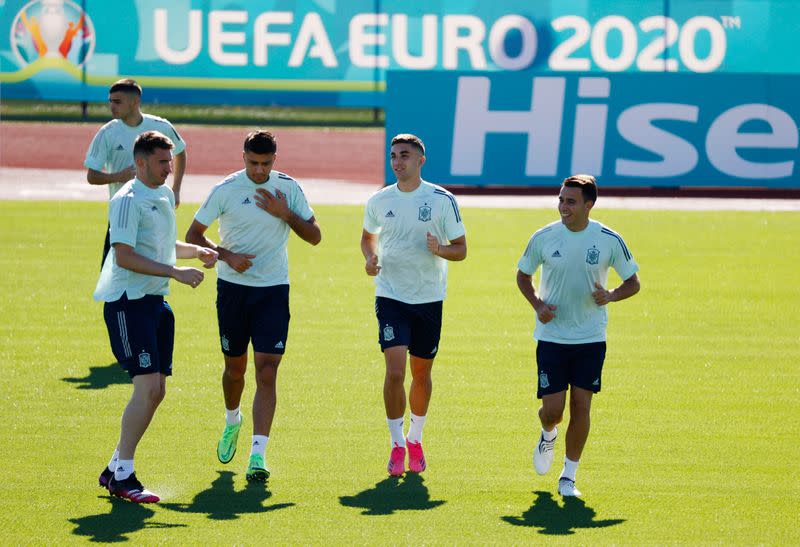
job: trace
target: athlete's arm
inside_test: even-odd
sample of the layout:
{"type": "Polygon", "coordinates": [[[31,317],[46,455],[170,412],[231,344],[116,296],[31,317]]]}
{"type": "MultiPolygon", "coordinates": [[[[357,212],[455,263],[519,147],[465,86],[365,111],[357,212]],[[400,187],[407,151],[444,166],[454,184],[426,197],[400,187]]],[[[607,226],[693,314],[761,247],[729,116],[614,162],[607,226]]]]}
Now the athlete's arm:
{"type": "Polygon", "coordinates": [[[260,187],[256,192],[255,198],[257,206],[272,215],[286,222],[299,237],[312,245],[317,245],[321,240],[321,231],[314,216],[311,217],[307,220],[303,219],[289,208],[285,194],[277,189],[275,195],[260,187]]]}
{"type": "Polygon", "coordinates": [[[87,181],[93,185],[105,185],[115,183],[124,183],[134,178],[136,173],[135,166],[132,165],[121,171],[113,173],[106,173],[89,168],[87,170],[87,181]]]}
{"type": "Polygon", "coordinates": [[[637,273],[635,273],[616,288],[609,291],[604,289],[599,283],[595,282],[595,290],[592,294],[595,303],[599,306],[605,305],[611,302],[617,302],[628,298],[638,293],[640,289],[640,284],[637,273]]]}
{"type": "Polygon", "coordinates": [[[154,261],[135,252],[134,248],[128,245],[120,243],[113,243],[117,265],[123,268],[137,273],[162,277],[166,277],[175,279],[181,283],[195,287],[201,283],[204,277],[203,271],[190,267],[176,267],[154,261]]]}
{"type": "Polygon", "coordinates": [[[540,322],[545,324],[555,318],[555,311],[557,307],[554,305],[550,305],[541,300],[537,295],[533,284],[532,275],[526,274],[520,270],[517,270],[516,279],[517,285],[521,293],[528,301],[534,309],[540,322]]]}
{"type": "Polygon", "coordinates": [[[180,191],[183,177],[186,169],[187,159],[186,151],[185,150],[174,156],[173,169],[173,181],[172,188],[175,198],[175,207],[177,208],[180,204],[180,191]]]}
{"type": "Polygon", "coordinates": [[[178,240],[176,243],[176,257],[180,259],[189,259],[196,258],[202,261],[205,268],[212,268],[218,259],[218,255],[217,251],[207,247],[189,243],[186,243],[178,240]]]}
{"type": "Polygon", "coordinates": [[[224,261],[237,272],[242,273],[252,266],[252,260],[257,255],[235,253],[217,245],[206,237],[205,233],[208,227],[196,220],[194,220],[188,230],[185,237],[186,242],[216,251],[218,255],[218,259],[224,261]]]}
{"type": "Polygon", "coordinates": [[[429,250],[434,254],[447,260],[456,261],[460,261],[465,259],[467,254],[467,246],[465,236],[461,236],[450,241],[450,245],[442,245],[434,235],[429,232],[427,234],[427,245],[429,250]]]}
{"type": "Polygon", "coordinates": [[[381,268],[378,264],[377,247],[378,249],[378,235],[370,233],[366,230],[362,230],[361,244],[361,249],[365,259],[365,270],[368,275],[375,276],[380,272],[381,268]]]}

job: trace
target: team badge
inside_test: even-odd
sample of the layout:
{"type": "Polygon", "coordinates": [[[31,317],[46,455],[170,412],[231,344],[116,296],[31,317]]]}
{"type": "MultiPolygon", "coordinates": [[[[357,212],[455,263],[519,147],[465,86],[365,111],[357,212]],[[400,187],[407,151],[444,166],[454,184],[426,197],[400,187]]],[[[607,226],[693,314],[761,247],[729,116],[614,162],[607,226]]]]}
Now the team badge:
{"type": "Polygon", "coordinates": [[[595,248],[587,249],[586,263],[592,265],[596,265],[599,263],[600,251],[595,248]]]}
{"type": "Polygon", "coordinates": [[[383,329],[383,334],[384,340],[388,342],[389,341],[393,340],[395,337],[393,329],[393,327],[388,325],[383,329]]]}
{"type": "Polygon", "coordinates": [[[548,377],[546,373],[540,373],[539,378],[540,387],[544,389],[549,387],[549,381],[548,377]]]}
{"type": "Polygon", "coordinates": [[[426,205],[419,208],[419,213],[418,220],[425,222],[430,221],[432,217],[431,212],[432,212],[431,207],[426,205]]]}
{"type": "Polygon", "coordinates": [[[151,366],[151,363],[150,354],[144,351],[140,353],[138,357],[139,367],[143,368],[147,368],[151,366]]]}
{"type": "Polygon", "coordinates": [[[221,345],[223,350],[228,351],[230,350],[229,343],[229,341],[223,334],[220,339],[221,339],[221,345]]]}

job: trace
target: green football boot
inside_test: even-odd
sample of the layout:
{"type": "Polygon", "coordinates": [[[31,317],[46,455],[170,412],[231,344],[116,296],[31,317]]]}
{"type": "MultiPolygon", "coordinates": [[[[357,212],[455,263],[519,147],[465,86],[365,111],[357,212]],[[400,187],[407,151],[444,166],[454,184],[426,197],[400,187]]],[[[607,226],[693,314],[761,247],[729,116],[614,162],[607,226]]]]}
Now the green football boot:
{"type": "Polygon", "coordinates": [[[243,420],[241,416],[239,423],[234,425],[227,425],[223,431],[217,447],[217,455],[220,462],[226,464],[232,460],[236,452],[238,438],[243,420]]]}
{"type": "Polygon", "coordinates": [[[250,456],[249,465],[246,474],[246,480],[253,482],[264,482],[270,477],[270,472],[265,463],[264,457],[256,454],[250,456]]]}

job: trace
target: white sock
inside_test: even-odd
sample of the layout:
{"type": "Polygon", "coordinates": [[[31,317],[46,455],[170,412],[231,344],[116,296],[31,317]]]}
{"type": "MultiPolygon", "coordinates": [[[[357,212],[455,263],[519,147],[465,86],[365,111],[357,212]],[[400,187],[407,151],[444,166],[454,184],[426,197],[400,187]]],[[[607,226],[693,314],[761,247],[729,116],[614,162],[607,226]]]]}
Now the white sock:
{"type": "Polygon", "coordinates": [[[404,429],[404,418],[401,417],[396,419],[391,419],[387,418],[387,422],[391,437],[391,444],[392,448],[397,447],[406,447],[403,429],[404,429]]]}
{"type": "Polygon", "coordinates": [[[557,428],[555,427],[550,431],[546,431],[543,427],[542,430],[542,434],[545,441],[552,441],[557,435],[557,428]]]}
{"type": "Polygon", "coordinates": [[[410,424],[407,439],[408,441],[416,444],[421,443],[422,439],[423,428],[426,420],[426,416],[418,416],[411,412],[410,417],[410,424]]]}
{"type": "Polygon", "coordinates": [[[241,422],[240,407],[235,408],[237,409],[230,410],[226,408],[226,425],[235,425],[241,422]]]}
{"type": "Polygon", "coordinates": [[[134,460],[132,459],[130,460],[118,460],[117,466],[115,472],[114,477],[116,481],[126,480],[134,471],[134,460]]]}
{"type": "Polygon", "coordinates": [[[119,453],[118,449],[115,449],[111,459],[108,464],[107,468],[112,472],[116,470],[118,462],[119,454],[119,453]]]}
{"type": "Polygon", "coordinates": [[[573,461],[565,457],[564,466],[561,473],[561,478],[567,478],[575,481],[579,461],[573,461]]]}
{"type": "Polygon", "coordinates": [[[263,435],[252,435],[251,455],[259,455],[263,457],[265,456],[265,451],[270,437],[263,435]]]}

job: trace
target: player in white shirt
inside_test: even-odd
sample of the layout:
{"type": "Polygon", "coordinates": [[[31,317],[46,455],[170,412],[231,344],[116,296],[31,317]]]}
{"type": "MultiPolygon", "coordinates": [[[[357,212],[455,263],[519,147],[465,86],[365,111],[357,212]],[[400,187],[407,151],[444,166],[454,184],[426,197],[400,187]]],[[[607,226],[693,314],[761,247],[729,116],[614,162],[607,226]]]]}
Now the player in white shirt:
{"type": "MultiPolygon", "coordinates": [[[[110,200],[121,187],[135,176],[133,152],[134,142],[139,135],[148,131],[157,131],[167,136],[173,142],[174,148],[173,181],[172,188],[175,198],[175,208],[180,204],[180,189],[186,166],[186,144],[168,120],[140,112],[142,90],[138,83],[131,79],[123,79],[114,83],[109,90],[109,104],[114,119],[107,123],[97,132],[90,145],[84,163],[87,170],[87,181],[94,185],[108,185],[110,200]]],[[[107,231],[103,253],[103,262],[109,250],[109,237],[107,231]]]]}
{"type": "Polygon", "coordinates": [[[432,392],[431,372],[440,337],[443,301],[446,295],[447,262],[465,260],[467,252],[466,233],[455,198],[451,193],[438,186],[422,180],[420,175],[425,159],[425,146],[417,136],[401,133],[392,139],[390,153],[392,167],[398,182],[375,193],[366,205],[361,243],[361,249],[366,261],[365,268],[367,275],[375,276],[376,294],[376,313],[379,325],[379,342],[384,355],[386,367],[383,394],[391,441],[391,451],[388,466],[389,475],[398,476],[405,472],[405,457],[408,449],[408,470],[419,473],[427,467],[421,443],[422,433],[432,392]],[[411,383],[408,397],[411,414],[408,434],[404,437],[404,417],[406,406],[405,380],[407,352],[410,356],[411,383]]]}
{"type": "Polygon", "coordinates": [[[202,282],[204,276],[201,270],[189,267],[175,267],[176,258],[199,258],[207,268],[213,267],[217,258],[216,251],[176,240],[176,226],[173,192],[163,184],[171,171],[173,145],[169,138],[158,132],[144,132],[136,139],[133,152],[136,168],[136,177],[123,186],[111,201],[109,211],[112,249],[106,259],[94,295],[95,300],[104,301],[104,317],[114,355],[132,379],[133,393],[123,413],[119,441],[111,460],[99,477],[100,486],[106,487],[112,495],[126,498],[136,503],[150,503],[159,501],[159,497],[143,487],[134,473],[134,455],[136,448],[165,394],[166,378],[171,375],[174,335],[174,315],[164,296],[169,293],[168,279],[172,278],[194,288],[202,282]]]}
{"type": "Polygon", "coordinates": [[[538,398],[543,401],[538,413],[543,428],[534,452],[534,467],[539,474],[545,474],[552,464],[557,425],[561,422],[566,403],[566,391],[570,388],[570,419],[566,435],[566,458],[557,486],[561,496],[581,496],[575,485],[578,464],[589,433],[592,395],[600,391],[602,369],[606,351],[607,304],[629,298],[639,291],[638,266],[620,235],[598,222],[588,219],[597,198],[597,186],[594,177],[587,175],[574,175],[564,180],[559,193],[559,212],[562,220],[550,224],[533,234],[518,265],[517,286],[537,314],[534,337],[537,341],[538,398]],[[618,287],[607,291],[608,271],[612,266],[623,281],[618,287]],[[532,276],[541,265],[542,270],[538,293],[533,285],[532,276]]]}
{"type": "Polygon", "coordinates": [[[226,425],[217,446],[217,455],[220,462],[229,463],[234,456],[242,421],[240,407],[248,356],[248,345],[252,341],[256,374],[256,390],[253,402],[253,433],[250,458],[246,478],[251,481],[264,481],[270,476],[264,457],[275,412],[277,370],[286,347],[290,314],[289,309],[288,238],[291,230],[312,246],[321,242],[321,232],[313,213],[298,183],[288,175],[272,169],[277,157],[277,143],[273,135],[265,131],[254,131],[245,138],[243,156],[245,169],[232,174],[214,188],[198,211],[186,235],[186,241],[215,249],[219,252],[217,309],[221,346],[225,362],[222,384],[226,411],[226,425]],[[217,245],[205,237],[206,230],[218,218],[220,222],[220,241],[217,245]]]}

